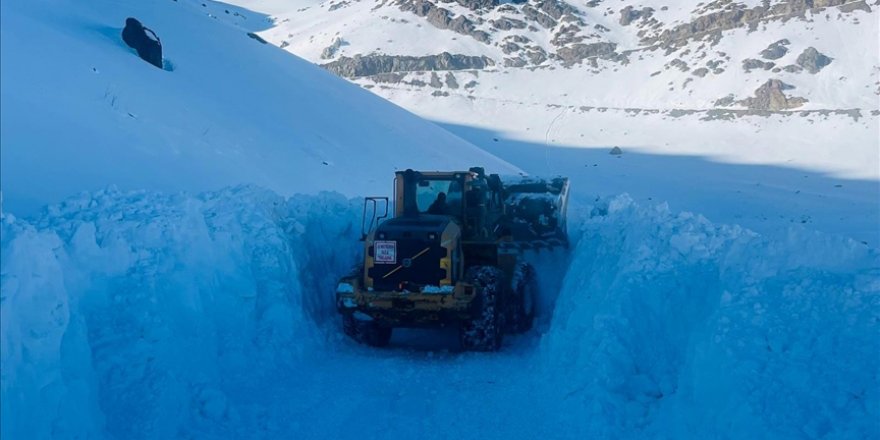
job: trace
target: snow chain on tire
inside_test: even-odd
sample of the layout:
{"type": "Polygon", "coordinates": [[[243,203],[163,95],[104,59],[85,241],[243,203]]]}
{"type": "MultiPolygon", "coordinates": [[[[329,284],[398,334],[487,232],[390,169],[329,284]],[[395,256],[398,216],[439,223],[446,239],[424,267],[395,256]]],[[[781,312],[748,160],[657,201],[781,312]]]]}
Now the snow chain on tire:
{"type": "Polygon", "coordinates": [[[460,331],[460,338],[462,349],[477,351],[497,351],[501,346],[504,330],[504,315],[498,308],[498,295],[502,294],[502,284],[504,277],[502,271],[495,267],[489,266],[477,266],[469,269],[466,276],[467,281],[477,288],[477,300],[480,306],[478,316],[471,320],[463,322],[460,331]]]}

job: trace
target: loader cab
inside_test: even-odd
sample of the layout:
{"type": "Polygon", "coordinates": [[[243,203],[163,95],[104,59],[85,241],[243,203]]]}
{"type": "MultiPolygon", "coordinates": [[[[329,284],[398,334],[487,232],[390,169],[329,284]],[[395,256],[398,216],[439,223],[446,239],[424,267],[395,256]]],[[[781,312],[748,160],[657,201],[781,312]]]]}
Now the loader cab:
{"type": "Polygon", "coordinates": [[[492,232],[489,227],[493,220],[503,215],[503,209],[500,178],[496,175],[487,176],[482,168],[475,167],[467,171],[453,172],[419,172],[411,170],[396,172],[394,192],[394,218],[440,215],[449,216],[460,225],[465,239],[489,239],[492,232]]]}
{"type": "Polygon", "coordinates": [[[473,178],[470,173],[462,172],[453,173],[445,172],[417,172],[409,170],[396,173],[394,197],[394,217],[413,217],[421,215],[446,215],[458,219],[463,217],[464,202],[463,198],[465,189],[473,178]]]}

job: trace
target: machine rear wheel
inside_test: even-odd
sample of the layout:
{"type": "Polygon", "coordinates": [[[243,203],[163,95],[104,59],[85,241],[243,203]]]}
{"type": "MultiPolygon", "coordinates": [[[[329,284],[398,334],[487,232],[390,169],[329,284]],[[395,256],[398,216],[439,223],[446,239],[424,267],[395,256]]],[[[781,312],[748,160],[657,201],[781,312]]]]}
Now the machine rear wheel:
{"type": "Polygon", "coordinates": [[[462,349],[477,351],[496,351],[501,347],[503,336],[503,316],[498,307],[498,297],[501,293],[503,277],[502,271],[495,267],[489,266],[477,266],[468,270],[466,279],[478,289],[477,300],[481,306],[478,316],[471,320],[463,322],[460,328],[460,340],[462,349]]]}

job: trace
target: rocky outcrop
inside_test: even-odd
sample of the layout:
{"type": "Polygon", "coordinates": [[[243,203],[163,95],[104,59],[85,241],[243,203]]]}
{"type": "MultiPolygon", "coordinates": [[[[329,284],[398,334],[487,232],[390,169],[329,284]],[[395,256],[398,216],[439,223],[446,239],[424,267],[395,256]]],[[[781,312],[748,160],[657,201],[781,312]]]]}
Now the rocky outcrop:
{"type": "Polygon", "coordinates": [[[587,37],[578,34],[582,31],[580,27],[574,24],[569,24],[571,25],[562,26],[557,30],[551,42],[555,46],[559,47],[575,43],[579,43],[587,37]]]}
{"type": "Polygon", "coordinates": [[[766,62],[756,59],[745,59],[742,63],[742,68],[747,72],[757,69],[769,70],[775,67],[775,63],[771,62],[766,62]]]}
{"type": "Polygon", "coordinates": [[[597,43],[592,43],[588,44],[580,43],[558,49],[556,55],[566,67],[580,62],[585,59],[591,58],[596,59],[618,60],[621,55],[616,52],[616,43],[602,42],[597,43]]]}
{"type": "Polygon", "coordinates": [[[717,107],[728,107],[733,105],[736,103],[734,94],[730,94],[726,96],[715,101],[713,105],[717,107]]]}
{"type": "Polygon", "coordinates": [[[335,61],[321,66],[337,75],[349,78],[353,78],[398,72],[435,71],[445,71],[483,69],[494,65],[493,61],[487,57],[470,56],[444,52],[438,55],[422,56],[418,57],[410,56],[370,55],[365,56],[357,55],[352,58],[344,56],[335,61]]]}
{"type": "Polygon", "coordinates": [[[813,47],[808,47],[797,57],[796,64],[811,74],[816,74],[823,68],[831,63],[832,59],[821,53],[813,47]]]}
{"type": "Polygon", "coordinates": [[[525,51],[525,55],[532,65],[539,65],[548,59],[547,53],[543,49],[539,47],[535,46],[525,51]]]}
{"type": "Polygon", "coordinates": [[[520,20],[507,17],[503,17],[496,20],[490,20],[490,25],[494,28],[500,30],[523,29],[527,27],[526,23],[520,20]]]}
{"type": "Polygon", "coordinates": [[[761,53],[762,58],[770,60],[776,60],[784,56],[788,51],[787,46],[791,43],[786,39],[782,39],[771,44],[765,49],[761,53]]]}
{"type": "Polygon", "coordinates": [[[749,9],[741,4],[722,1],[715,1],[705,6],[699,13],[704,13],[689,22],[664,30],[660,34],[648,35],[643,36],[642,43],[648,45],[658,45],[662,47],[668,47],[707,35],[743,27],[756,28],[759,22],[773,20],[785,20],[795,17],[803,17],[807,11],[846,4],[848,0],[783,0],[771,5],[769,1],[749,9]]]}
{"type": "Polygon", "coordinates": [[[776,79],[771,79],[755,90],[755,96],[738,101],[738,104],[742,105],[751,110],[761,110],[776,111],[792,109],[802,106],[807,100],[801,97],[789,97],[785,95],[784,91],[793,89],[795,87],[776,79]]]}
{"type": "Polygon", "coordinates": [[[511,54],[519,51],[523,48],[517,44],[511,41],[509,41],[500,45],[501,50],[506,54],[511,54]]]}
{"type": "Polygon", "coordinates": [[[459,4],[463,6],[472,10],[489,9],[493,8],[500,3],[496,0],[454,0],[459,4]]]}
{"type": "Polygon", "coordinates": [[[328,12],[331,12],[342,8],[350,5],[350,2],[346,1],[342,1],[338,3],[331,3],[329,7],[328,8],[328,12]]]}
{"type": "Polygon", "coordinates": [[[669,63],[668,67],[675,68],[680,70],[683,72],[690,70],[688,64],[684,61],[678,58],[676,58],[669,63]]]}
{"type": "Polygon", "coordinates": [[[330,45],[324,48],[320,56],[321,59],[330,59],[334,57],[338,51],[339,48],[343,46],[348,44],[346,41],[338,37],[333,40],[333,41],[330,45]]]}
{"type": "Polygon", "coordinates": [[[269,44],[268,41],[267,41],[258,35],[252,32],[247,32],[247,36],[261,43],[262,44],[269,44]]]}
{"type": "Polygon", "coordinates": [[[576,14],[576,10],[567,3],[556,0],[544,0],[536,4],[537,8],[551,17],[556,20],[560,20],[565,16],[570,16],[574,17],[576,14]]]}
{"type": "Polygon", "coordinates": [[[549,29],[555,27],[557,23],[555,19],[541,11],[529,5],[525,5],[521,11],[525,17],[529,20],[536,22],[545,28],[549,29]]]}
{"type": "Polygon", "coordinates": [[[456,16],[446,9],[436,6],[428,0],[415,0],[411,1],[405,1],[400,4],[401,11],[411,12],[426,19],[432,25],[440,29],[447,29],[460,34],[472,37],[478,41],[485,43],[490,43],[490,37],[487,32],[475,29],[475,24],[464,15],[456,16]]]}
{"type": "MultiPolygon", "coordinates": [[[[847,13],[852,12],[856,10],[860,10],[868,13],[872,13],[872,10],[865,0],[861,0],[859,1],[852,2],[841,6],[840,8],[841,12],[847,13]]],[[[874,4],[877,5],[876,1],[874,4]]]]}
{"type": "Polygon", "coordinates": [[[654,12],[654,9],[649,7],[644,7],[638,11],[631,6],[627,6],[620,11],[620,17],[619,22],[622,26],[626,26],[637,20],[642,19],[650,19],[654,12]]]}
{"type": "Polygon", "coordinates": [[[716,59],[712,60],[706,61],[705,65],[708,70],[714,74],[720,74],[726,70],[722,67],[726,60],[724,59],[716,59]]]}
{"type": "Polygon", "coordinates": [[[458,89],[459,85],[456,79],[455,75],[450,72],[447,72],[445,78],[445,83],[448,88],[454,89],[458,89]]]}
{"type": "Polygon", "coordinates": [[[430,80],[429,85],[434,88],[440,88],[444,85],[443,84],[440,79],[436,72],[432,72],[430,80]]]}
{"type": "Polygon", "coordinates": [[[709,70],[708,68],[703,67],[695,69],[692,73],[692,75],[699,77],[704,77],[708,74],[709,70]]]}

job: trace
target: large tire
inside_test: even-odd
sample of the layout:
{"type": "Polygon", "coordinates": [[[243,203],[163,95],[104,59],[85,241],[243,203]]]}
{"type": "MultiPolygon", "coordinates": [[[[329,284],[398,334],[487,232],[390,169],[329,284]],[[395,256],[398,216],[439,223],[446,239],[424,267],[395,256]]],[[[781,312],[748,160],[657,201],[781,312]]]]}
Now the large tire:
{"type": "Polygon", "coordinates": [[[538,287],[534,268],[529,263],[520,263],[517,267],[512,280],[512,289],[513,295],[509,304],[508,311],[508,331],[515,333],[524,333],[532,328],[536,310],[538,287]]]}
{"type": "Polygon", "coordinates": [[[389,344],[392,332],[392,328],[388,327],[381,327],[371,321],[362,321],[357,319],[351,314],[343,314],[343,329],[344,333],[356,341],[365,344],[376,347],[384,347],[389,344]]]}
{"type": "Polygon", "coordinates": [[[477,300],[480,308],[478,314],[474,319],[463,322],[460,328],[460,341],[463,350],[482,351],[495,351],[501,348],[504,331],[504,315],[498,306],[498,298],[502,293],[502,284],[504,277],[502,271],[495,267],[489,266],[477,266],[469,269],[466,276],[467,282],[473,284],[477,290],[477,300]]]}

